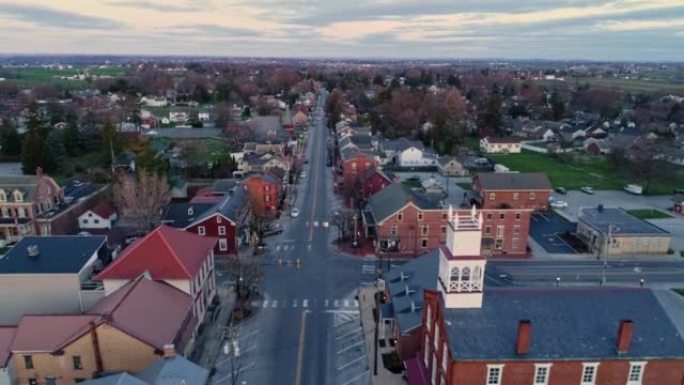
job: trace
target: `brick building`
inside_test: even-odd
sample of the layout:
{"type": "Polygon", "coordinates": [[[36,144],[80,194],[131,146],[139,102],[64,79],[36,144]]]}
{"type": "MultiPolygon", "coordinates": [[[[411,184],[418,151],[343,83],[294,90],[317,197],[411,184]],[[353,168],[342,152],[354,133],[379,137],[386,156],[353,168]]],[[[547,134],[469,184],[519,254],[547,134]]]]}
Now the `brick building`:
{"type": "Polygon", "coordinates": [[[391,177],[381,170],[377,169],[369,169],[364,172],[360,177],[361,183],[361,189],[358,191],[361,195],[361,199],[365,201],[371,196],[380,191],[391,184],[393,181],[391,177]]]}
{"type": "Polygon", "coordinates": [[[356,148],[351,148],[341,151],[340,155],[341,159],[341,166],[343,178],[343,193],[347,196],[351,196],[355,188],[360,188],[361,184],[360,178],[363,173],[370,169],[375,169],[378,167],[378,163],[373,156],[366,152],[359,150],[356,148]]]}
{"type": "Polygon", "coordinates": [[[476,202],[484,209],[504,208],[531,209],[535,211],[544,211],[548,210],[549,199],[552,189],[551,185],[546,175],[542,173],[516,173],[503,172],[499,173],[481,173],[473,177],[473,190],[477,193],[476,202]]]}
{"type": "MultiPolygon", "coordinates": [[[[405,361],[409,384],[480,385],[513,385],[522,384],[545,385],[610,385],[614,384],[641,385],[680,384],[684,378],[684,343],[681,326],[676,326],[674,310],[663,306],[653,290],[640,288],[484,288],[486,260],[480,253],[482,215],[473,211],[470,215],[449,212],[449,224],[446,244],[440,248],[437,263],[433,263],[432,279],[427,279],[428,271],[422,272],[421,286],[407,286],[406,294],[423,292],[422,302],[413,295],[411,309],[421,309],[420,325],[414,326],[412,337],[399,343],[404,357],[413,356],[405,361]],[[418,338],[418,351],[410,352],[414,347],[418,338]]],[[[396,305],[399,292],[394,288],[391,301],[396,305]]],[[[402,275],[412,275],[402,266],[402,275]]]]}
{"type": "MultiPolygon", "coordinates": [[[[374,239],[376,243],[376,249],[382,252],[387,251],[418,255],[436,249],[446,241],[448,218],[448,208],[400,183],[394,183],[369,198],[362,217],[366,237],[374,239]]],[[[487,255],[526,255],[531,209],[497,208],[483,210],[484,223],[483,228],[482,246],[487,255]]]]}
{"type": "Polygon", "coordinates": [[[252,204],[252,209],[257,215],[274,217],[278,214],[282,192],[282,180],[270,174],[260,175],[252,175],[242,182],[242,184],[249,194],[249,198],[252,204]]]}

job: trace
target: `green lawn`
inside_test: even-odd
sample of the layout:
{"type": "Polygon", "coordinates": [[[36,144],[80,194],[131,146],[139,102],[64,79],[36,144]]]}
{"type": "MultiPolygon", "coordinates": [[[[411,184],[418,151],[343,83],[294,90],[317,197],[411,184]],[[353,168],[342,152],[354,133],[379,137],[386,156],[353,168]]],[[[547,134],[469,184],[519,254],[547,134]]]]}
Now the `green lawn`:
{"type": "Polygon", "coordinates": [[[672,216],[661,211],[653,209],[636,209],[632,210],[626,210],[631,214],[636,217],[642,219],[663,219],[672,218],[672,216]]]}
{"type": "Polygon", "coordinates": [[[460,183],[456,183],[456,185],[465,190],[471,190],[472,188],[472,184],[470,183],[462,182],[458,182],[460,183]]]}
{"type": "Polygon", "coordinates": [[[60,77],[67,76],[72,76],[81,73],[86,72],[91,75],[103,75],[117,77],[122,76],[125,71],[125,67],[115,66],[102,68],[94,67],[81,67],[61,70],[54,68],[31,67],[13,68],[0,68],[0,77],[6,78],[6,81],[14,83],[22,87],[29,87],[42,84],[53,84],[68,89],[80,89],[88,87],[88,83],[84,80],[61,79],[60,77]]]}
{"type": "Polygon", "coordinates": [[[674,289],[672,290],[680,295],[684,296],[684,289],[674,289]]]}
{"type": "Polygon", "coordinates": [[[491,158],[507,167],[512,171],[529,172],[541,172],[546,173],[554,187],[562,186],[568,189],[578,189],[583,186],[590,186],[596,189],[611,190],[621,189],[627,182],[616,175],[614,171],[609,169],[604,157],[586,157],[581,162],[573,163],[566,163],[544,154],[529,152],[523,152],[519,154],[497,155],[491,155],[491,158]]]}
{"type": "Polygon", "coordinates": [[[621,79],[619,78],[579,78],[576,80],[580,83],[587,83],[595,86],[609,88],[614,88],[630,92],[659,93],[680,93],[684,92],[684,85],[662,80],[621,79]]]}

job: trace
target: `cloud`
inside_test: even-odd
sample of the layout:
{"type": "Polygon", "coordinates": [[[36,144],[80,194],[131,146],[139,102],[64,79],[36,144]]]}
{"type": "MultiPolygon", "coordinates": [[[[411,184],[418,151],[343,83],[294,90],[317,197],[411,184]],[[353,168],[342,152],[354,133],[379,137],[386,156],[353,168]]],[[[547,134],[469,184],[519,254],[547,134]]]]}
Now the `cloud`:
{"type": "Polygon", "coordinates": [[[71,29],[111,29],[121,27],[120,23],[110,19],[99,17],[86,15],[37,6],[10,4],[0,4],[0,16],[6,16],[18,20],[24,21],[43,26],[71,29]]]}
{"type": "Polygon", "coordinates": [[[679,29],[684,28],[684,17],[683,19],[669,20],[632,20],[612,21],[608,21],[599,25],[599,28],[607,31],[636,31],[647,30],[670,29],[679,29]]]}
{"type": "Polygon", "coordinates": [[[150,1],[139,0],[133,1],[124,0],[120,1],[110,1],[106,3],[111,6],[133,8],[162,12],[193,12],[200,11],[207,8],[205,8],[195,5],[175,5],[167,3],[158,3],[150,1]]]}
{"type": "Polygon", "coordinates": [[[205,34],[214,37],[217,35],[221,37],[230,36],[243,36],[247,37],[252,36],[263,36],[265,32],[246,28],[228,27],[218,25],[206,24],[198,24],[196,25],[187,26],[196,33],[205,34]]]}

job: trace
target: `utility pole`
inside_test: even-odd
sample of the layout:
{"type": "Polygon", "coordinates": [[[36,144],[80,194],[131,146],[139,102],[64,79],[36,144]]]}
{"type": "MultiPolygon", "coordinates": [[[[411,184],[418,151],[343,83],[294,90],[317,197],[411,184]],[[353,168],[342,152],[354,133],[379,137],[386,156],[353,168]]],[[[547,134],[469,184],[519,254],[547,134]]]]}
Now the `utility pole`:
{"type": "MultiPolygon", "coordinates": [[[[607,249],[603,251],[603,262],[600,285],[603,286],[606,284],[606,280],[607,260],[608,249],[612,244],[612,224],[609,223],[608,228],[607,241],[605,242],[605,249],[607,249]]],[[[603,245],[601,245],[603,249],[603,245]]]]}
{"type": "MultiPolygon", "coordinates": [[[[374,376],[377,376],[378,372],[378,364],[379,326],[380,312],[379,303],[380,293],[377,289],[374,294],[375,310],[375,316],[374,345],[374,376]]],[[[380,273],[378,276],[378,281],[380,278],[380,273]]]]}

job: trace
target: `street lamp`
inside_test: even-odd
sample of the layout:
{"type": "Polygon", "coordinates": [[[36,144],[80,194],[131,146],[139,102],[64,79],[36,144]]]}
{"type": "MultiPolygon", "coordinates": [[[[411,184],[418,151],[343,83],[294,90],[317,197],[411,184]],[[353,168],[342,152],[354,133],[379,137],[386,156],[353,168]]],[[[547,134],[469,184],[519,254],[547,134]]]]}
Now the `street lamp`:
{"type": "Polygon", "coordinates": [[[559,287],[561,279],[561,278],[557,276],[556,279],[556,286],[559,287]]]}
{"type": "Polygon", "coordinates": [[[643,278],[641,278],[640,281],[640,287],[643,287],[644,286],[644,282],[645,282],[643,278]]]}

